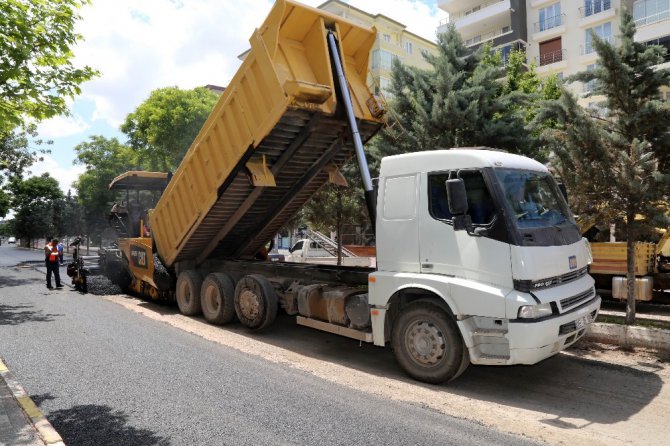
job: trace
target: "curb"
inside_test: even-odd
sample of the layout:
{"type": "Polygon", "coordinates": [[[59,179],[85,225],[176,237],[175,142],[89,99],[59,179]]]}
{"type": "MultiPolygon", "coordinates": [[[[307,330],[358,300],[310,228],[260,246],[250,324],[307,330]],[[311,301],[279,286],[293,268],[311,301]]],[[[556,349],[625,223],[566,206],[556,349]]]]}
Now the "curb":
{"type": "Polygon", "coordinates": [[[24,412],[35,428],[45,444],[53,446],[66,446],[60,435],[37,407],[27,393],[14,377],[0,358],[0,375],[12,392],[14,397],[24,412]]]}
{"type": "Polygon", "coordinates": [[[670,330],[614,324],[596,322],[592,324],[590,329],[583,339],[607,344],[611,344],[626,348],[631,348],[640,347],[655,350],[660,353],[670,355],[670,330]]]}

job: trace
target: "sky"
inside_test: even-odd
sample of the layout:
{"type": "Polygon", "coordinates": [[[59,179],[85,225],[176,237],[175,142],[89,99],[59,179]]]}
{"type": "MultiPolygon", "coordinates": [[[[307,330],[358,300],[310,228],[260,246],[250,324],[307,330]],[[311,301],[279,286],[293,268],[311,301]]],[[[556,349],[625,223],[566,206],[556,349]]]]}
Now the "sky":
{"type": "MultiPolygon", "coordinates": [[[[188,89],[209,84],[226,86],[241,63],[237,56],[249,48],[248,40],[255,28],[261,25],[273,4],[271,0],[94,0],[80,11],[82,17],[75,28],[84,38],[73,50],[75,67],[87,65],[101,71],[99,77],[82,85],[82,92],[70,104],[70,116],[47,120],[38,125],[39,138],[52,140],[51,153],[30,168],[31,175],[39,175],[45,172],[58,179],[65,194],[84,169],[83,165],[73,165],[75,157],[74,147],[95,135],[118,138],[125,143],[125,135],[118,130],[125,117],[144,101],[154,89],[170,86],[188,89]]],[[[407,26],[407,30],[435,42],[435,32],[440,20],[447,14],[437,8],[437,0],[344,0],[349,4],[372,14],[382,14],[407,26]]],[[[302,0],[306,4],[317,7],[326,0],[302,0]]]]}

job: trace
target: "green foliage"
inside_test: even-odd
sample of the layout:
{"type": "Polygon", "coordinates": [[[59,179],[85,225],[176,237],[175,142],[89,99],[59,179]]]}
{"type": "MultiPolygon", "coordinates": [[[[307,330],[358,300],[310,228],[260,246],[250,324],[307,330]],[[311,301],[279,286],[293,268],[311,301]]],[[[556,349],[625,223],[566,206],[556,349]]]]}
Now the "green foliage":
{"type": "Polygon", "coordinates": [[[168,171],[176,169],[184,155],[197,135],[217,100],[218,95],[205,88],[199,87],[192,90],[182,90],[176,87],[168,87],[154,90],[150,95],[134,112],[129,114],[121,127],[122,131],[128,136],[130,146],[136,150],[151,170],[168,171]]]}
{"type": "MultiPolygon", "coordinates": [[[[474,53],[466,48],[452,25],[446,32],[438,36],[438,56],[425,55],[432,68],[427,71],[394,63],[391,91],[393,95],[388,127],[374,144],[374,153],[379,156],[443,148],[471,146],[487,146],[541,158],[535,140],[525,128],[524,114],[519,111],[530,96],[510,82],[501,82],[506,73],[504,69],[485,47],[474,53]]],[[[512,81],[529,83],[532,78],[527,79],[519,73],[512,81]]],[[[522,60],[520,55],[513,62],[522,60]]]]}
{"type": "Polygon", "coordinates": [[[5,191],[1,189],[0,190],[0,217],[4,218],[7,214],[9,211],[11,207],[11,196],[5,191]]]}
{"type": "Polygon", "coordinates": [[[17,177],[11,180],[9,185],[12,195],[12,207],[15,211],[14,228],[17,237],[32,239],[57,234],[62,227],[61,215],[63,195],[57,180],[46,173],[40,176],[23,180],[17,177]]]}
{"type": "Polygon", "coordinates": [[[581,108],[571,94],[565,91],[559,100],[547,101],[534,120],[535,124],[552,120],[555,126],[543,129],[542,136],[555,155],[554,164],[568,187],[573,207],[585,217],[608,223],[617,222],[623,226],[628,245],[628,264],[629,292],[626,323],[633,324],[635,317],[633,244],[642,231],[648,231],[650,225],[667,225],[667,207],[670,159],[670,107],[657,99],[660,86],[670,86],[670,70],[657,70],[654,66],[663,63],[664,48],[652,46],[648,47],[634,41],[635,28],[632,16],[626,11],[622,16],[621,46],[615,46],[593,35],[594,45],[599,57],[598,67],[594,71],[577,73],[572,79],[584,82],[596,81],[593,94],[605,96],[600,108],[586,110],[581,108]]]}
{"type": "Polygon", "coordinates": [[[44,141],[36,139],[37,135],[35,125],[29,125],[25,129],[12,132],[0,137],[0,170],[6,177],[21,176],[34,162],[43,160],[41,155],[50,151],[40,146],[51,143],[51,141],[44,141]],[[30,146],[32,141],[33,147],[30,146]]]}
{"type": "Polygon", "coordinates": [[[24,125],[28,117],[39,121],[67,112],[66,100],[80,93],[79,85],[97,75],[97,72],[89,67],[75,68],[71,61],[73,56],[71,48],[82,38],[74,32],[74,23],[81,17],[76,13],[89,0],[3,0],[0,4],[0,60],[0,136],[5,137],[16,128],[24,125]]]}
{"type": "Polygon", "coordinates": [[[107,188],[112,180],[121,173],[138,168],[138,154],[130,148],[122,144],[115,138],[108,139],[102,136],[92,136],[89,141],[77,145],[74,150],[77,154],[74,163],[86,166],[87,171],[81,174],[75,185],[79,202],[85,209],[84,217],[88,233],[101,231],[107,227],[105,217],[111,207],[110,203],[115,202],[115,194],[107,188]]]}

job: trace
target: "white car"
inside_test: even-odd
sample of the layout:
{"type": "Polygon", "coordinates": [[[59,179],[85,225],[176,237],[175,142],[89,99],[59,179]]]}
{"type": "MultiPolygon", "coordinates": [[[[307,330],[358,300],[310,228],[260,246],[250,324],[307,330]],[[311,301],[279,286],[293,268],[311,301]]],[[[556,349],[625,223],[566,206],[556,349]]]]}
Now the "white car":
{"type": "Polygon", "coordinates": [[[16,238],[12,236],[8,238],[8,242],[6,243],[11,244],[15,244],[16,242],[16,238]]]}

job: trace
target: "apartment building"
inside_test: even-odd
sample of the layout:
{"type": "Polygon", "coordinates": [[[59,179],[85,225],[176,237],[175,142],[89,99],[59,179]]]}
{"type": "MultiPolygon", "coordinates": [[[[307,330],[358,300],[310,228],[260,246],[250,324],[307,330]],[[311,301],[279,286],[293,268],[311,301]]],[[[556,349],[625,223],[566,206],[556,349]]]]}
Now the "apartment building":
{"type": "MultiPolygon", "coordinates": [[[[593,46],[592,32],[602,38],[615,44],[619,41],[621,15],[624,8],[632,11],[637,25],[636,41],[664,45],[670,53],[670,0],[518,0],[473,1],[469,0],[438,0],[438,6],[449,13],[449,21],[453,21],[467,45],[474,48],[486,41],[491,41],[494,48],[500,48],[504,44],[502,38],[512,39],[513,34],[519,42],[523,42],[529,63],[534,62],[539,76],[555,74],[561,78],[585,70],[590,70],[596,67],[598,57],[593,46]]],[[[593,88],[592,84],[571,83],[570,88],[581,97],[580,103],[585,106],[593,106],[599,98],[588,98],[584,95],[593,88]]],[[[670,93],[663,91],[661,96],[670,99],[670,93]]],[[[445,26],[441,24],[437,32],[445,26]]]]}
{"type": "Polygon", "coordinates": [[[449,17],[438,25],[438,33],[445,32],[449,23],[453,23],[456,29],[460,34],[466,46],[475,49],[480,46],[489,43],[494,50],[500,50],[505,62],[509,53],[513,49],[525,49],[528,43],[528,32],[525,0],[488,0],[484,1],[460,0],[438,0],[438,7],[448,13],[449,17]]]}
{"type": "Polygon", "coordinates": [[[390,86],[392,63],[396,58],[407,65],[426,69],[431,67],[423,58],[423,52],[437,54],[437,44],[408,31],[405,25],[382,14],[373,14],[354,7],[340,0],[330,0],[321,4],[318,8],[360,24],[368,26],[373,26],[378,30],[377,39],[372,49],[371,55],[370,70],[368,82],[376,93],[380,92],[388,94],[387,90],[390,86]]]}

